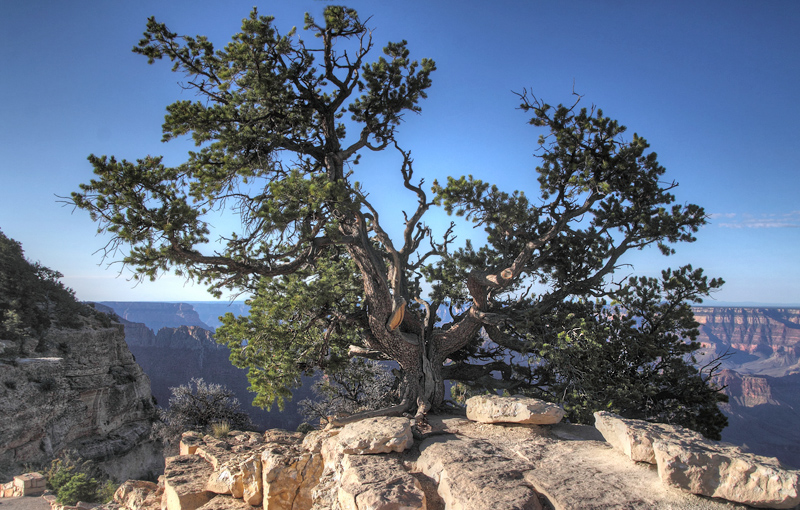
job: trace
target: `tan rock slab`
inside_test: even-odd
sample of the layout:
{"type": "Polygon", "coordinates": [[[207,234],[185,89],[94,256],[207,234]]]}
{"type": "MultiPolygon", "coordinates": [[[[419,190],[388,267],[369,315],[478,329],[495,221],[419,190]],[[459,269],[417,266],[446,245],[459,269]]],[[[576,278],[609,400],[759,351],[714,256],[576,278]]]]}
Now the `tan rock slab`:
{"type": "Polygon", "coordinates": [[[263,443],[282,444],[300,444],[304,439],[304,433],[288,431],[280,429],[271,429],[264,432],[263,437],[263,443]]]}
{"type": "Polygon", "coordinates": [[[263,479],[263,499],[265,508],[279,510],[304,510],[312,507],[313,491],[317,486],[323,470],[323,463],[321,454],[308,451],[298,445],[290,444],[272,444],[262,453],[261,464],[263,479]]]}
{"type": "Polygon", "coordinates": [[[341,480],[337,495],[339,504],[342,510],[427,510],[425,494],[418,480],[405,470],[401,461],[394,457],[386,455],[376,456],[347,455],[343,456],[341,480]]]}
{"type": "Polygon", "coordinates": [[[243,493],[242,498],[245,503],[254,506],[261,505],[263,496],[262,489],[262,468],[260,456],[252,454],[241,461],[239,465],[242,476],[243,493]]]}
{"type": "Polygon", "coordinates": [[[233,431],[223,438],[217,438],[209,435],[203,436],[195,446],[197,454],[211,464],[214,470],[207,481],[206,487],[208,491],[218,494],[228,494],[236,498],[244,498],[249,505],[260,505],[262,496],[261,487],[260,458],[261,452],[265,447],[264,436],[276,438],[294,434],[287,431],[268,431],[265,435],[250,431],[233,431]]]}
{"type": "Polygon", "coordinates": [[[120,505],[130,510],[139,510],[144,508],[157,506],[160,499],[161,493],[157,484],[152,482],[139,480],[128,480],[121,484],[114,493],[113,500],[120,505]]]}
{"type": "Polygon", "coordinates": [[[304,450],[315,453],[321,452],[324,442],[330,437],[339,433],[338,429],[334,431],[332,430],[314,430],[305,435],[302,442],[302,446],[304,450]]]}
{"type": "Polygon", "coordinates": [[[653,443],[659,475],[663,483],[691,493],[733,501],[757,507],[774,508],[793,508],[800,504],[800,470],[784,469],[776,459],[747,454],[735,447],[729,447],[710,441],[681,441],[675,438],[664,438],[653,443]]]}
{"type": "Polygon", "coordinates": [[[15,493],[21,496],[33,496],[40,495],[46,490],[46,480],[44,476],[37,472],[31,472],[16,476],[13,479],[13,485],[16,489],[15,493]]]}
{"type": "Polygon", "coordinates": [[[665,437],[680,438],[685,441],[704,441],[703,436],[696,432],[679,426],[646,422],[641,420],[623,418],[613,413],[603,411],[594,413],[595,427],[610,445],[622,452],[634,461],[656,464],[655,454],[653,448],[653,442],[665,437]]]}
{"type": "Polygon", "coordinates": [[[203,435],[194,431],[187,431],[182,434],[179,446],[179,455],[190,455],[195,454],[198,446],[202,444],[203,435]]]}
{"type": "Polygon", "coordinates": [[[564,410],[557,405],[537,399],[520,396],[503,397],[495,395],[481,395],[467,399],[467,419],[482,423],[504,423],[527,424],[554,424],[560,422],[564,415],[564,410]]]}
{"type": "Polygon", "coordinates": [[[334,439],[340,451],[345,454],[352,454],[361,455],[404,451],[413,444],[413,438],[410,420],[405,418],[389,417],[374,417],[345,425],[334,439]]]}
{"type": "Polygon", "coordinates": [[[525,473],[529,468],[521,459],[500,447],[479,439],[461,438],[454,436],[440,436],[427,439],[420,444],[420,455],[416,465],[417,469],[437,482],[438,486],[437,492],[445,503],[447,509],[469,510],[474,509],[513,510],[527,509],[538,510],[542,508],[537,493],[530,482],[525,479],[525,473]]]}
{"type": "Polygon", "coordinates": [[[232,460],[221,465],[215,470],[210,475],[206,485],[206,490],[218,494],[224,494],[231,495],[232,497],[242,499],[244,492],[244,488],[242,478],[242,473],[238,462],[232,460]]]}
{"type": "Polygon", "coordinates": [[[174,456],[165,459],[163,506],[168,510],[195,510],[209,501],[215,494],[206,490],[206,483],[213,470],[211,466],[202,458],[196,455],[174,456]]]}
{"type": "Polygon", "coordinates": [[[516,448],[521,455],[532,458],[529,470],[525,472],[525,477],[539,493],[546,497],[555,510],[603,510],[612,509],[643,510],[662,509],[677,510],[728,509],[737,508],[725,502],[708,500],[667,487],[662,484],[655,469],[647,464],[631,462],[626,456],[603,441],[583,440],[553,441],[535,449],[525,449],[525,445],[520,445],[516,448]]]}
{"type": "Polygon", "coordinates": [[[232,445],[226,441],[221,440],[209,435],[203,437],[202,442],[197,445],[195,453],[211,464],[212,468],[216,470],[224,463],[229,461],[235,457],[237,452],[232,451],[232,445]]]}
{"type": "Polygon", "coordinates": [[[217,495],[197,510],[254,510],[257,508],[249,505],[240,499],[233,498],[232,496],[226,495],[217,495]]]}

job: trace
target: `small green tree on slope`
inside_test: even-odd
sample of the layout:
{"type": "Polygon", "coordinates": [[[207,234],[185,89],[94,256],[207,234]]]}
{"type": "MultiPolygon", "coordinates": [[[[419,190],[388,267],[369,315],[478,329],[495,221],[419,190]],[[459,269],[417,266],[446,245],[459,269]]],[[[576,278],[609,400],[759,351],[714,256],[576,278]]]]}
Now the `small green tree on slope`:
{"type": "Polygon", "coordinates": [[[667,255],[673,243],[690,241],[707,219],[702,207],[676,204],[663,170],[643,138],[622,139],[625,128],[598,110],[550,106],[524,93],[521,106],[541,130],[538,178],[541,195],[531,202],[521,190],[509,194],[470,176],[436,182],[426,191],[423,180],[415,178],[411,154],[401,148],[394,134],[405,113],[418,112],[436,66],[432,60],[410,61],[406,42],[389,43],[375,62],[366,60],[373,46],[371,32],[352,9],[329,5],[321,22],[306,14],[304,29],[316,36],[314,46],[299,38],[295,30],[281,36],[270,19],[252,12],[229,44],[218,50],[204,37],[179,36],[151,18],[144,38],[134,50],[153,61],[168,57],[200,99],[168,105],[163,140],[191,134],[198,147],[181,166],[169,167],[149,156],[134,162],[90,155],[96,177],[71,199],[113,236],[112,249],[127,246],[123,260],[140,277],[154,277],[167,269],[208,284],[215,294],[227,289],[252,293],[250,317],[227,317],[216,338],[231,347],[233,364],[247,368],[257,404],[267,406],[285,399],[302,374],[319,369],[331,371],[353,355],[396,360],[401,369],[400,404],[390,412],[414,411],[421,415],[444,400],[444,380],[462,381],[481,389],[538,394],[579,407],[596,406],[680,422],[686,414],[697,417],[695,427],[715,437],[725,422],[716,405],[720,396],[702,375],[685,363],[684,356],[698,346],[680,340],[697,333],[686,301],[698,300],[722,283],[687,267],[669,272],[661,279],[627,279],[618,272],[626,252],[655,244],[667,255]],[[397,150],[397,168],[373,169],[398,180],[418,205],[406,215],[401,237],[391,239],[376,207],[350,173],[362,152],[397,150]],[[453,227],[435,237],[422,218],[437,205],[486,229],[486,245],[454,247],[453,227]],[[210,217],[221,210],[238,215],[242,227],[211,246],[210,217]],[[590,374],[608,375],[608,365],[619,368],[611,384],[619,389],[599,396],[590,374]],[[672,384],[683,386],[694,383],[693,402],[659,396],[672,384]],[[633,377],[636,402],[617,402],[629,384],[623,377],[633,377]],[[445,324],[435,314],[442,305],[450,307],[454,320],[445,324]],[[646,316],[640,329],[628,318],[639,311],[646,316]],[[659,365],[680,366],[681,378],[659,365]],[[664,409],[648,407],[656,399],[664,409]]]}

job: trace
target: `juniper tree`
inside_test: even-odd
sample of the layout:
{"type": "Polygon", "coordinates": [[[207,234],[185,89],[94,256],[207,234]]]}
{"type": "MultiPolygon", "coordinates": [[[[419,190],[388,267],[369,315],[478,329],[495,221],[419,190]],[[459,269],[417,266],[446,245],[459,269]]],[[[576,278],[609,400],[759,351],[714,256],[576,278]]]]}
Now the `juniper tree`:
{"type": "MultiPolygon", "coordinates": [[[[111,250],[125,248],[124,262],[142,279],[170,270],[206,284],[216,296],[227,289],[251,295],[249,317],[227,317],[216,338],[231,348],[233,364],[248,368],[256,404],[269,405],[286,397],[305,372],[336,369],[352,356],[395,360],[401,369],[400,402],[391,412],[414,411],[421,415],[444,400],[446,379],[466,382],[479,389],[538,393],[556,400],[568,398],[577,381],[568,370],[582,351],[562,356],[577,338],[596,346],[650,342],[647,355],[630,361],[633,373],[654,372],[666,353],[686,354],[697,346],[679,347],[696,326],[684,302],[699,299],[722,283],[687,268],[666,274],[663,281],[628,280],[619,271],[627,252],[656,244],[667,255],[675,242],[689,242],[707,219],[701,206],[677,204],[665,171],[643,137],[624,138],[625,128],[598,109],[548,105],[527,92],[520,95],[521,108],[541,135],[538,141],[540,164],[530,175],[539,179],[539,196],[530,201],[523,191],[505,192],[472,176],[450,177],[427,188],[415,174],[411,154],[399,144],[395,131],[406,113],[419,113],[436,65],[431,59],[411,60],[406,41],[387,43],[380,57],[369,62],[373,34],[353,9],[329,5],[320,22],[306,13],[304,31],[315,36],[313,45],[300,38],[295,29],[281,35],[271,19],[253,10],[229,44],[217,50],[206,37],[179,36],[151,17],[136,51],[153,62],[167,57],[200,99],[169,104],[163,128],[165,142],[189,134],[198,146],[181,165],[170,167],[150,155],[134,162],[90,155],[96,178],[71,196],[112,237],[111,250]],[[404,215],[403,233],[394,239],[368,194],[353,178],[352,167],[364,152],[394,150],[397,166],[370,170],[397,177],[416,205],[404,215]],[[422,220],[437,207],[485,229],[487,244],[455,246],[455,224],[436,234],[422,220]],[[659,325],[622,332],[635,308],[609,308],[637,291],[651,294],[646,311],[659,325]],[[213,240],[209,222],[221,211],[238,216],[242,228],[213,240]],[[680,302],[669,292],[681,274],[680,302]],[[449,309],[453,320],[441,321],[436,311],[449,309]]],[[[717,394],[700,373],[687,374],[702,387],[702,404],[691,404],[696,412],[716,415],[717,394]]]]}

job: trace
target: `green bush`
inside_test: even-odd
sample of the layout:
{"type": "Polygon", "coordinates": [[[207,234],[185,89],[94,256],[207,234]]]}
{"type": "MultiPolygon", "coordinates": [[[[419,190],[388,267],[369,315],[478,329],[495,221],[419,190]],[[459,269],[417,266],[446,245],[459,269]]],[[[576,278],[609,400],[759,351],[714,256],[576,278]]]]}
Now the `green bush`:
{"type": "Polygon", "coordinates": [[[104,504],[111,501],[118,487],[119,486],[112,481],[108,480],[100,486],[97,492],[97,497],[96,502],[104,504]]]}
{"type": "Polygon", "coordinates": [[[93,314],[94,310],[78,302],[75,298],[74,292],[59,281],[63,275],[36,262],[31,262],[26,259],[21,244],[7,237],[0,230],[0,337],[9,340],[21,340],[27,338],[41,338],[46,330],[52,326],[64,328],[79,328],[82,323],[80,317],[93,314]]]}
{"type": "Polygon", "coordinates": [[[78,473],[69,478],[69,480],[61,486],[57,493],[57,501],[61,504],[70,506],[74,506],[78,501],[91,502],[95,502],[98,496],[98,491],[101,486],[100,482],[84,473],[78,473]]]}
{"type": "Polygon", "coordinates": [[[49,468],[44,472],[49,488],[55,493],[58,503],[65,505],[73,506],[79,501],[98,503],[105,503],[111,500],[117,487],[111,480],[101,481],[104,477],[90,461],[83,461],[67,451],[62,457],[52,461],[49,468]]]}

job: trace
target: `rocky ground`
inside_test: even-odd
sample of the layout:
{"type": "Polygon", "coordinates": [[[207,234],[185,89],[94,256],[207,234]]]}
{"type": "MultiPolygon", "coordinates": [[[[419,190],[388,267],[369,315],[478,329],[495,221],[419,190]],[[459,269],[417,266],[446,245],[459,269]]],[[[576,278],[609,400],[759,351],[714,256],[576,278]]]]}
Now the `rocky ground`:
{"type": "Polygon", "coordinates": [[[416,424],[409,418],[372,418],[307,434],[270,430],[263,434],[234,432],[221,439],[189,432],[181,440],[181,455],[168,458],[160,483],[130,481],[122,486],[107,510],[247,510],[257,507],[286,510],[525,510],[626,509],[714,510],[751,508],[743,502],[763,508],[792,508],[799,504],[798,471],[784,469],[773,459],[751,456],[733,447],[710,442],[683,428],[623,419],[609,413],[597,413],[597,427],[561,424],[560,410],[551,404],[514,397],[475,397],[468,402],[467,416],[428,416],[426,423],[416,424]]]}
{"type": "MultiPolygon", "coordinates": [[[[122,484],[111,503],[98,510],[291,510],[509,510],[636,509],[709,510],[757,508],[799,508],[800,471],[786,468],[775,459],[755,456],[731,445],[709,441],[692,431],[675,426],[624,419],[610,413],[595,413],[595,427],[559,423],[564,412],[556,405],[522,397],[479,396],[468,399],[466,416],[429,416],[421,424],[408,417],[374,417],[307,433],[269,430],[264,433],[233,431],[220,438],[187,431],[180,441],[180,455],[167,458],[159,483],[131,480],[122,484]]],[[[55,505],[53,510],[81,510],[55,505]]]]}

